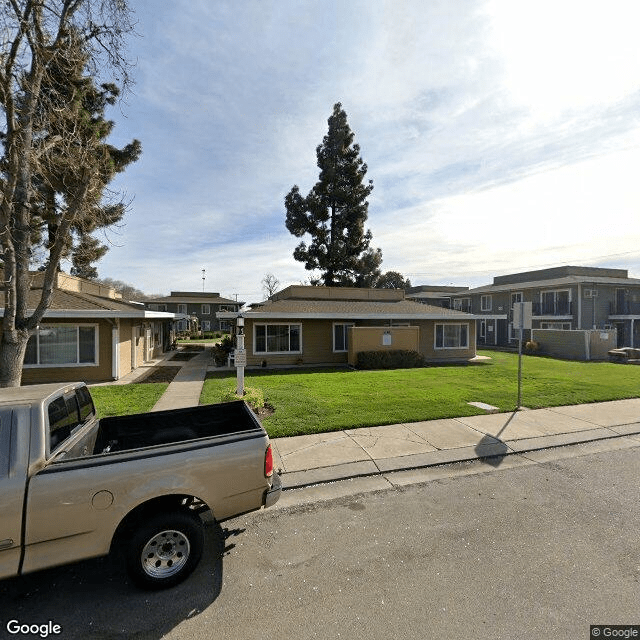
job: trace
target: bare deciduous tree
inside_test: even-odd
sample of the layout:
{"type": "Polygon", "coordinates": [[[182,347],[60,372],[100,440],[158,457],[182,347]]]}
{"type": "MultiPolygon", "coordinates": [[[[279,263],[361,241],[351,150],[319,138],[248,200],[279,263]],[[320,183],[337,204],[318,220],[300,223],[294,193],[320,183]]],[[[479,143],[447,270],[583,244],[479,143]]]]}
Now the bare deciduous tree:
{"type": "Polygon", "coordinates": [[[277,291],[280,284],[280,281],[276,278],[274,274],[267,273],[261,282],[263,290],[264,290],[267,297],[271,296],[277,291]]]}
{"type": "Polygon", "coordinates": [[[74,240],[86,250],[88,233],[121,219],[123,212],[121,203],[102,205],[108,181],[141,153],[137,140],[120,151],[104,141],[114,125],[103,118],[104,106],[113,103],[118,92],[113,80],[126,87],[130,80],[128,65],[123,55],[125,37],[133,28],[126,0],[7,0],[0,11],[0,142],[3,152],[0,158],[0,237],[4,307],[0,345],[0,387],[19,386],[27,342],[51,303],[54,281],[62,258],[74,254],[74,240]],[[38,250],[45,256],[42,284],[32,291],[31,259],[38,250]],[[109,81],[98,87],[97,78],[104,78],[109,81]]]}

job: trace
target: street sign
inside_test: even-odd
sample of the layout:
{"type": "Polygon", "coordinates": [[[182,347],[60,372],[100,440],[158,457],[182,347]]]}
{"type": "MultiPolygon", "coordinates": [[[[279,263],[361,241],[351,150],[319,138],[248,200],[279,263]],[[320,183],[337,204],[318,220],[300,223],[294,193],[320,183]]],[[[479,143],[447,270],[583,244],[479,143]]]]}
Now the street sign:
{"type": "Polygon", "coordinates": [[[245,349],[236,349],[234,355],[234,363],[236,367],[247,367],[247,357],[245,349]]]}
{"type": "Polygon", "coordinates": [[[521,409],[522,397],[522,352],[523,332],[525,329],[532,330],[532,302],[516,302],[513,306],[513,326],[514,330],[519,330],[518,349],[518,398],[516,410],[521,409]]]}
{"type": "Polygon", "coordinates": [[[532,329],[532,302],[516,302],[513,306],[513,329],[532,329]]]}

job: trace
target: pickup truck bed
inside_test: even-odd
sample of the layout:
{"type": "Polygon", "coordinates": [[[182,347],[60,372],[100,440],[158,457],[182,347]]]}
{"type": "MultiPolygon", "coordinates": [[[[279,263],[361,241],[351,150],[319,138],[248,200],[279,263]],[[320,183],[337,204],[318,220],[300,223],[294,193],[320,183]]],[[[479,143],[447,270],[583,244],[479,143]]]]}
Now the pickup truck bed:
{"type": "Polygon", "coordinates": [[[112,453],[158,445],[233,434],[236,439],[255,437],[262,437],[263,431],[253,413],[242,400],[223,404],[198,406],[158,412],[115,417],[100,418],[93,454],[112,453]]]}

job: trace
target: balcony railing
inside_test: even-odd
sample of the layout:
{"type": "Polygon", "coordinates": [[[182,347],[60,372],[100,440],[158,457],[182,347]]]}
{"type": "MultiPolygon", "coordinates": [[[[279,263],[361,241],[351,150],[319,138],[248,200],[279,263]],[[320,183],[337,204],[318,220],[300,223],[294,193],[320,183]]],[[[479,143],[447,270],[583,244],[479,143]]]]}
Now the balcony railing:
{"type": "Polygon", "coordinates": [[[640,302],[622,301],[611,301],[610,304],[610,308],[609,315],[640,315],[640,302]]]}
{"type": "Polygon", "coordinates": [[[533,316],[569,316],[573,315],[572,307],[574,303],[566,301],[556,301],[554,302],[532,302],[532,312],[533,316]]]}
{"type": "Polygon", "coordinates": [[[470,313],[472,312],[472,308],[470,303],[458,303],[453,305],[453,309],[459,311],[470,313]]]}

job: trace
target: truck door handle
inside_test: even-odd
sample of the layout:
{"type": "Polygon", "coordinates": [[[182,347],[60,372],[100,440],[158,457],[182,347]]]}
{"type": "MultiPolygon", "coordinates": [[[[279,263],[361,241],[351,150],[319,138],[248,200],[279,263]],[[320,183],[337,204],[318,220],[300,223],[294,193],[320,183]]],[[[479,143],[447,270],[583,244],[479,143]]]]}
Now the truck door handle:
{"type": "Polygon", "coordinates": [[[7,539],[0,541],[0,549],[3,549],[11,547],[15,544],[14,543],[13,539],[7,539]]]}

